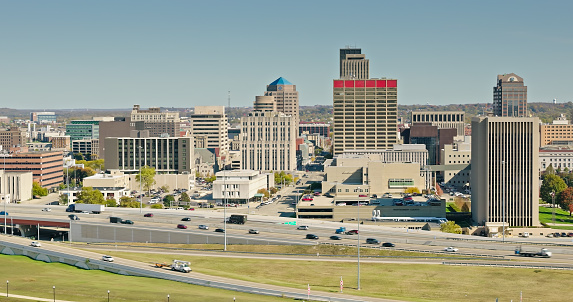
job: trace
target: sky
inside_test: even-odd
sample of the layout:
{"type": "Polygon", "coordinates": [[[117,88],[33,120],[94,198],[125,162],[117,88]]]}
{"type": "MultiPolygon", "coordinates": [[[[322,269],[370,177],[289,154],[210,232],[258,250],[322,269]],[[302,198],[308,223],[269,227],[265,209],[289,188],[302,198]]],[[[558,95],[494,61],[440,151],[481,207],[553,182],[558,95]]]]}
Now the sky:
{"type": "Polygon", "coordinates": [[[398,78],[398,104],[445,104],[491,103],[497,75],[512,72],[524,78],[530,102],[573,101],[572,73],[573,69],[573,1],[323,1],[190,1],[106,0],[90,1],[0,0],[0,107],[35,110],[89,108],[115,109],[130,108],[135,104],[146,107],[192,107],[200,105],[227,105],[229,90],[232,107],[252,106],[256,95],[263,95],[267,85],[281,76],[297,86],[301,106],[332,105],[332,80],[339,77],[339,49],[348,46],[359,47],[370,61],[370,77],[398,78]]]}

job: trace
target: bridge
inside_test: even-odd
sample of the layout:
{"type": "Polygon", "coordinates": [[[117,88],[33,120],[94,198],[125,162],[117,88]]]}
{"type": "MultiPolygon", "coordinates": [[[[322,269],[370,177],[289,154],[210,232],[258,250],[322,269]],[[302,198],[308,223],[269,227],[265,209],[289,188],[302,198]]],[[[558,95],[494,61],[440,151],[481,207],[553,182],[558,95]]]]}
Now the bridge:
{"type": "Polygon", "coordinates": [[[0,222],[3,227],[1,231],[5,233],[6,232],[6,228],[8,225],[12,229],[15,227],[19,229],[23,237],[38,236],[39,238],[39,229],[42,227],[48,227],[63,228],[70,229],[70,221],[68,220],[55,219],[41,218],[43,219],[24,217],[17,217],[2,215],[0,218],[0,222]]]}

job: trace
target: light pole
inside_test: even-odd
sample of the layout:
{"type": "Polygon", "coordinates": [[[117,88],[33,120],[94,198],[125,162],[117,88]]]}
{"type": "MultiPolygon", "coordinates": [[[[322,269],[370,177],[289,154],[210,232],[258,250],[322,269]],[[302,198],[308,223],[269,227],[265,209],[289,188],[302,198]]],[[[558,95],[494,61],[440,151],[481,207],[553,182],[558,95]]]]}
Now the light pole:
{"type": "Polygon", "coordinates": [[[10,296],[9,295],[9,280],[7,280],[6,283],[6,297],[10,296]]]}
{"type": "Polygon", "coordinates": [[[506,174],[505,167],[505,161],[503,160],[501,161],[502,167],[502,186],[503,188],[501,193],[502,195],[502,242],[505,242],[505,198],[504,198],[506,189],[506,185],[505,172],[506,174]]]}
{"type": "Polygon", "coordinates": [[[358,187],[358,192],[359,194],[357,206],[358,211],[357,212],[357,233],[358,237],[357,250],[357,271],[358,269],[357,278],[357,289],[360,290],[360,214],[360,193],[361,189],[362,188],[358,187]]]}
{"type": "Polygon", "coordinates": [[[57,287],[53,286],[53,301],[55,302],[56,301],[56,297],[55,299],[56,296],[55,289],[57,287]]]}
{"type": "Polygon", "coordinates": [[[142,213],[143,194],[142,189],[142,181],[143,183],[142,174],[141,155],[141,149],[143,149],[143,147],[142,146],[138,146],[140,152],[139,153],[139,167],[140,165],[139,172],[140,191],[140,213],[142,213]]]}
{"type": "Polygon", "coordinates": [[[167,297],[167,301],[169,302],[170,298],[170,295],[168,293],[167,297]]]}
{"type": "Polygon", "coordinates": [[[110,301],[110,290],[107,290],[107,294],[108,302],[110,301]]]}
{"type": "Polygon", "coordinates": [[[227,220],[226,216],[227,200],[225,192],[226,188],[226,182],[225,167],[224,165],[222,177],[224,181],[222,193],[223,193],[224,209],[224,251],[227,251],[227,234],[226,230],[227,220]]]}
{"type": "Polygon", "coordinates": [[[553,226],[555,226],[555,191],[552,191],[550,194],[552,198],[552,216],[553,226]]]}

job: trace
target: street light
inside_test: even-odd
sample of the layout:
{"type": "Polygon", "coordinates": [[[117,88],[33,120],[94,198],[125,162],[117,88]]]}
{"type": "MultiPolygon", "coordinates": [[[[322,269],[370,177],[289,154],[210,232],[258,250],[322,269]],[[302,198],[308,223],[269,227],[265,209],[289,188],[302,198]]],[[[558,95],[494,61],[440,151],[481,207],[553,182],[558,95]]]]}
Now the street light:
{"type": "Polygon", "coordinates": [[[7,280],[6,283],[6,297],[10,296],[9,295],[9,280],[7,280]]]}
{"type": "Polygon", "coordinates": [[[108,302],[110,301],[110,290],[107,290],[107,292],[108,302]]]}
{"type": "Polygon", "coordinates": [[[143,148],[142,146],[138,146],[140,152],[139,159],[139,166],[140,164],[139,173],[140,190],[139,194],[140,192],[140,213],[142,213],[142,212],[143,194],[142,193],[142,174],[141,157],[141,149],[143,148]]]}
{"type": "Polygon", "coordinates": [[[56,296],[55,289],[57,287],[53,286],[53,301],[55,302],[56,301],[56,297],[55,299],[56,296]]]}
{"type": "Polygon", "coordinates": [[[503,160],[501,161],[502,167],[502,181],[503,189],[501,193],[502,195],[502,242],[505,242],[505,199],[504,197],[506,189],[505,168],[505,161],[503,160]]]}
{"type": "Polygon", "coordinates": [[[167,297],[167,301],[169,302],[170,298],[170,295],[168,293],[167,297]]]}
{"type": "Polygon", "coordinates": [[[550,194],[552,198],[552,216],[553,226],[555,226],[555,191],[552,191],[550,194]]]}
{"type": "Polygon", "coordinates": [[[357,267],[358,271],[357,278],[357,289],[360,290],[360,215],[359,217],[360,209],[360,194],[361,188],[357,187],[359,194],[358,202],[357,207],[357,228],[358,234],[357,232],[358,238],[357,236],[358,240],[357,248],[358,252],[357,253],[357,267]]]}
{"type": "Polygon", "coordinates": [[[224,207],[224,231],[225,229],[224,236],[224,251],[227,251],[227,234],[226,229],[227,221],[226,210],[227,206],[226,189],[226,179],[225,170],[226,166],[224,166],[223,169],[223,173],[222,175],[224,183],[223,184],[223,189],[222,191],[223,195],[224,207]]]}

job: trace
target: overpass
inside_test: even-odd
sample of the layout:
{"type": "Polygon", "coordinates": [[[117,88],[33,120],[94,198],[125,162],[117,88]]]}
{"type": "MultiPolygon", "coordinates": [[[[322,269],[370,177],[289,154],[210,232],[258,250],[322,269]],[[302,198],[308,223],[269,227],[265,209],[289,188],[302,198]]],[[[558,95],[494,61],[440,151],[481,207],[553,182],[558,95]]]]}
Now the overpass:
{"type": "Polygon", "coordinates": [[[69,229],[70,225],[70,221],[68,220],[41,218],[18,217],[2,215],[0,218],[0,222],[3,227],[1,231],[4,233],[7,233],[6,229],[8,224],[12,230],[15,227],[19,229],[23,237],[38,236],[39,238],[39,231],[41,227],[49,227],[64,228],[69,229]]]}

